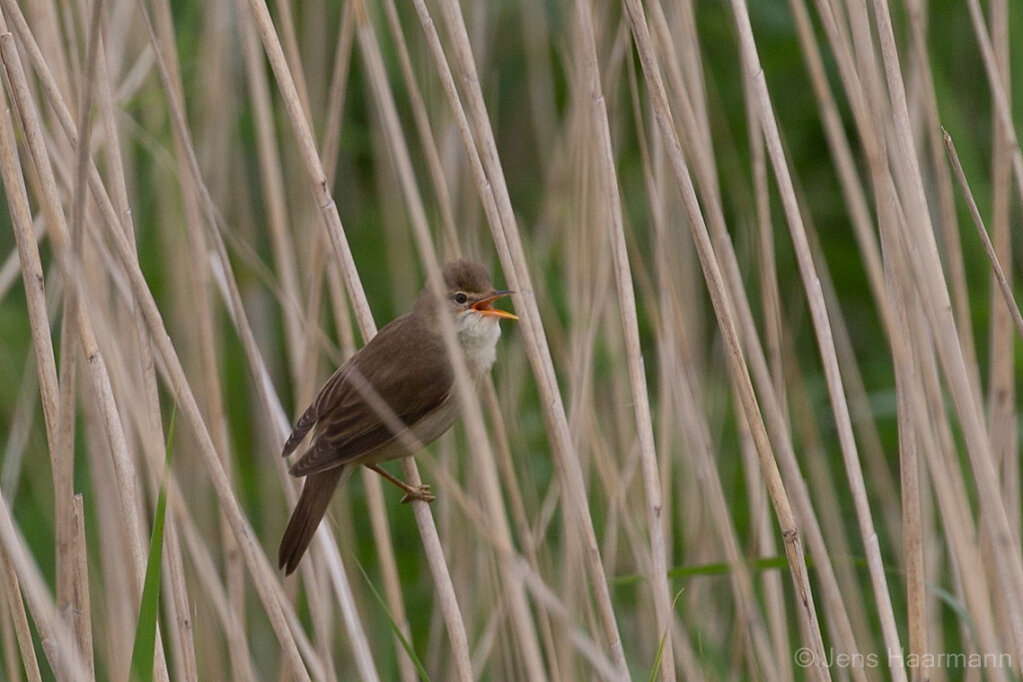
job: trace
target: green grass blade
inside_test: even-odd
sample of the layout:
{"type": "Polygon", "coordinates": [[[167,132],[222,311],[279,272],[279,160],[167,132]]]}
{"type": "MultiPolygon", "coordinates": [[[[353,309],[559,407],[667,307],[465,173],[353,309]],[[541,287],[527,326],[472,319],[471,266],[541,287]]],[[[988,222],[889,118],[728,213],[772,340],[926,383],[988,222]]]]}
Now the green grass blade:
{"type": "MultiPolygon", "coordinates": [[[[670,633],[670,622],[662,634],[659,644],[653,667],[650,674],[649,682],[655,682],[662,660],[666,639],[670,633]]],[[[684,588],[677,592],[672,602],[671,612],[673,613],[678,600],[686,589],[684,588]]]]}
{"type": "MultiPolygon", "coordinates": [[[[731,572],[732,568],[726,561],[705,564],[676,567],[668,570],[667,574],[670,579],[681,579],[702,576],[727,575],[731,572]]],[[[758,558],[748,563],[750,569],[755,573],[771,570],[778,570],[787,568],[788,564],[787,559],[783,554],[779,556],[758,558]]],[[[644,581],[645,577],[639,574],[623,574],[610,579],[611,584],[620,587],[636,584],[644,581]]],[[[807,556],[807,566],[812,569],[813,565],[812,560],[807,556]]]]}
{"type": "Polygon", "coordinates": [[[385,601],[374,585],[361,563],[356,558],[355,562],[363,577],[386,616],[394,634],[398,639],[415,666],[421,679],[428,682],[430,678],[413,648],[410,642],[405,637],[397,623],[392,616],[385,601]]]}
{"type": "Polygon", "coordinates": [[[176,406],[172,413],[168,433],[164,465],[158,498],[143,590],[131,662],[131,672],[133,680],[152,680],[153,673],[161,575],[167,479],[169,475],[176,410],[176,406]]]}

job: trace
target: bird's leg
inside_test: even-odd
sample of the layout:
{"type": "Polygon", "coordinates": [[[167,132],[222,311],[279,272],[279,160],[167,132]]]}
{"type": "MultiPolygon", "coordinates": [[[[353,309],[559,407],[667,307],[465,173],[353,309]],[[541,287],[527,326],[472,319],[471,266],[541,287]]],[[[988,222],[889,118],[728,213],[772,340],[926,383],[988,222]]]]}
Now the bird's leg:
{"type": "Polygon", "coordinates": [[[413,486],[397,478],[377,464],[365,465],[402,490],[406,493],[400,502],[407,503],[414,500],[418,500],[430,503],[435,499],[434,495],[430,493],[430,485],[425,485],[413,486]]]}

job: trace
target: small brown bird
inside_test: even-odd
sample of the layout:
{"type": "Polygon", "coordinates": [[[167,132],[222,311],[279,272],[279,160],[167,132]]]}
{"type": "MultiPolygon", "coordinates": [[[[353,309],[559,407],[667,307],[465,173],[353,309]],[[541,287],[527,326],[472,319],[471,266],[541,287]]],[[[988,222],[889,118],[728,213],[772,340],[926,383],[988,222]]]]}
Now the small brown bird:
{"type": "Polygon", "coordinates": [[[459,412],[454,386],[454,372],[442,335],[440,314],[451,314],[471,378],[478,382],[495,363],[500,318],[515,320],[516,315],[491,307],[494,301],[512,292],[494,290],[485,267],[474,260],[458,260],[443,267],[445,299],[438,302],[429,285],[419,294],[412,311],[387,324],[366,345],[338,368],[299,420],[283,448],[282,457],[292,453],[312,429],[312,446],[289,470],[293,476],[306,478],[299,500],[283,536],[279,551],[279,567],[292,574],[308,547],[337,487],[359,465],[367,466],[406,492],[401,502],[434,499],[427,486],[411,486],[382,469],[379,463],[415,454],[409,446],[413,440],[425,445],[440,437],[453,423],[459,412]]]}

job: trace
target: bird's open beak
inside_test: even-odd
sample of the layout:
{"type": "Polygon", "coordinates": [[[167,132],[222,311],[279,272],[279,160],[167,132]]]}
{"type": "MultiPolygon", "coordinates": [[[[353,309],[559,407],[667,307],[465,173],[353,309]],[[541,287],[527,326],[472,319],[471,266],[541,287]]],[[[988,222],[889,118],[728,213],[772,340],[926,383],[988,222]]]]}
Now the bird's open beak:
{"type": "Polygon", "coordinates": [[[510,295],[511,291],[501,290],[503,291],[496,291],[472,305],[471,308],[476,312],[484,315],[513,320],[518,320],[517,316],[509,312],[492,307],[492,303],[498,299],[510,295]]]}

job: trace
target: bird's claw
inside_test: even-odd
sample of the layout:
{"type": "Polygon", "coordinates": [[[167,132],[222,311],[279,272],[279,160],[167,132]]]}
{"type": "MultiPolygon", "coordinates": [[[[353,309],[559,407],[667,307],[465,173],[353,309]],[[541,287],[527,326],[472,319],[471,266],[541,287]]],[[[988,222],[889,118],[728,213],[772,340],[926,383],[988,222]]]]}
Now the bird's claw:
{"type": "Polygon", "coordinates": [[[406,504],[414,500],[418,500],[428,503],[434,501],[435,497],[430,491],[430,486],[425,484],[417,486],[410,486],[401,500],[401,504],[406,504]]]}

